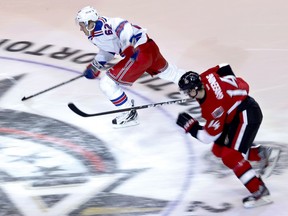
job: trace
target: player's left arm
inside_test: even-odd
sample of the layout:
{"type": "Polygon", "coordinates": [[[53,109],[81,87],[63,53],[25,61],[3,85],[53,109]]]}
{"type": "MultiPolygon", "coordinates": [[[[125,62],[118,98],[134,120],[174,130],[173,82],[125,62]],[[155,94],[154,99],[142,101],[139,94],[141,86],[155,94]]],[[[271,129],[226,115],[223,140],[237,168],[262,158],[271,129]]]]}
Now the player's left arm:
{"type": "Polygon", "coordinates": [[[133,36],[133,26],[127,20],[119,18],[115,18],[111,20],[111,26],[113,30],[113,31],[119,39],[121,48],[123,52],[127,47],[128,47],[132,45],[132,41],[130,41],[133,36]]]}
{"type": "Polygon", "coordinates": [[[113,24],[111,25],[115,27],[113,28],[116,35],[119,39],[121,48],[121,52],[120,54],[122,57],[136,59],[138,55],[138,51],[136,47],[135,46],[135,42],[134,38],[135,38],[133,29],[133,25],[126,20],[121,19],[119,18],[115,18],[113,24]]]}

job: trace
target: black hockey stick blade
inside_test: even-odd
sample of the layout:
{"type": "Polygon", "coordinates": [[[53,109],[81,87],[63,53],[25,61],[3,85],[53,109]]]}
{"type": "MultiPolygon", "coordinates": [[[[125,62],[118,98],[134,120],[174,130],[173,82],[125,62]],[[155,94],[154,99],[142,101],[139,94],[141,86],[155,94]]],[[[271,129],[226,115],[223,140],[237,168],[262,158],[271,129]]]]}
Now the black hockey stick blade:
{"type": "Polygon", "coordinates": [[[20,100],[22,101],[26,100],[30,97],[25,97],[25,96],[20,100]]]}
{"type": "Polygon", "coordinates": [[[83,117],[90,117],[90,114],[85,113],[83,112],[74,105],[76,104],[70,103],[69,102],[68,106],[73,112],[83,117]]]}
{"type": "Polygon", "coordinates": [[[91,117],[105,115],[112,114],[116,113],[129,111],[134,109],[135,110],[148,108],[152,107],[156,107],[165,105],[174,104],[178,104],[182,103],[195,101],[195,99],[188,98],[190,99],[181,99],[170,101],[162,102],[158,103],[135,106],[127,108],[115,110],[108,111],[104,112],[89,114],[82,111],[74,104],[73,103],[69,103],[68,106],[73,112],[83,117],[91,117]]]}

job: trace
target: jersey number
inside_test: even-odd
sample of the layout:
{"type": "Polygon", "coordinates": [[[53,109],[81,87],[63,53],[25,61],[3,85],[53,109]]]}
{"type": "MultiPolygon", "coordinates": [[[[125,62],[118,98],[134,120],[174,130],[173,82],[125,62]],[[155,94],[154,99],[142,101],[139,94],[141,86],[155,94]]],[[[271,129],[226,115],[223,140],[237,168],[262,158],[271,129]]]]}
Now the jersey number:
{"type": "Polygon", "coordinates": [[[236,81],[236,77],[232,75],[226,75],[228,76],[220,77],[221,81],[228,83],[233,86],[237,88],[238,86],[236,81]]]}
{"type": "Polygon", "coordinates": [[[112,28],[108,25],[110,24],[105,24],[104,27],[105,31],[103,32],[107,35],[111,35],[113,33],[112,30],[112,28]]]}
{"type": "MultiPolygon", "coordinates": [[[[231,75],[228,75],[220,78],[222,81],[227,83],[237,88],[238,88],[238,85],[236,81],[237,78],[235,76],[231,75]]],[[[240,96],[247,95],[247,91],[245,90],[237,89],[235,90],[228,90],[226,91],[229,96],[230,94],[230,97],[236,96],[240,96]]]]}

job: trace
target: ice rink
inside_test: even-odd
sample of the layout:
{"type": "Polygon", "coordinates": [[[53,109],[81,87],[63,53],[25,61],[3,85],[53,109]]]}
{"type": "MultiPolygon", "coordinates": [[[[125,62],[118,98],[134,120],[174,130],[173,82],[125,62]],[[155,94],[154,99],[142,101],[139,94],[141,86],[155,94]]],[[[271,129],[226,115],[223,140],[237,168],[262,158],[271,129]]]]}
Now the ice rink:
{"type": "MultiPolygon", "coordinates": [[[[288,91],[288,3],[284,0],[265,1],[257,0],[189,0],[175,1],[153,0],[141,1],[123,0],[119,1],[105,0],[87,1],[57,0],[12,0],[8,1],[0,0],[0,29],[0,189],[0,216],[190,216],[243,216],[287,216],[288,146],[288,101],[285,95],[288,91]],[[155,40],[167,60],[180,68],[201,72],[220,63],[230,63],[236,74],[250,82],[250,95],[257,100],[262,108],[264,119],[255,142],[281,148],[281,156],[271,176],[264,180],[271,193],[274,204],[252,209],[244,209],[241,200],[249,194],[239,180],[210,153],[211,146],[199,143],[175,124],[178,113],[185,111],[199,118],[199,110],[192,104],[175,104],[139,110],[140,126],[113,129],[111,123],[116,114],[85,118],[77,115],[68,108],[67,104],[72,101],[82,110],[88,113],[102,112],[114,109],[113,105],[104,97],[98,86],[99,80],[89,80],[81,78],[41,94],[33,95],[78,76],[99,50],[89,42],[74,21],[77,11],[87,5],[95,7],[101,15],[109,17],[121,17],[148,29],[149,36],[155,40]],[[24,97],[34,96],[24,101],[20,101],[24,97]]],[[[128,97],[135,100],[136,106],[173,100],[181,98],[176,85],[145,74],[131,87],[125,87],[128,97]]]]}

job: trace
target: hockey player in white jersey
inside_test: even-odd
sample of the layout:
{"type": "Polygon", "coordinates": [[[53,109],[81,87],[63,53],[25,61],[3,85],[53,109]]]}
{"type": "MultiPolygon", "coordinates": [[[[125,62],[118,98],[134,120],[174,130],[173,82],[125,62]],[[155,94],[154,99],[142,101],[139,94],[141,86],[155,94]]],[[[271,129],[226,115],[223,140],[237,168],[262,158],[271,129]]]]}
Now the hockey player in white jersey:
{"type": "MultiPolygon", "coordinates": [[[[100,88],[110,101],[119,108],[127,108],[133,106],[120,85],[126,85],[131,86],[145,71],[152,76],[157,76],[161,78],[178,84],[179,79],[186,71],[179,69],[174,65],[168,63],[161,53],[157,45],[147,34],[145,29],[133,24],[122,18],[111,18],[100,16],[96,10],[91,5],[83,8],[77,13],[76,20],[81,29],[92,43],[98,47],[99,51],[92,62],[88,66],[84,72],[85,77],[89,79],[93,79],[99,76],[101,68],[105,67],[105,64],[114,59],[116,55],[121,55],[123,58],[103,75],[100,80],[100,88]]],[[[111,121],[114,127],[132,126],[138,124],[138,114],[135,110],[123,113],[111,121]]]]}

